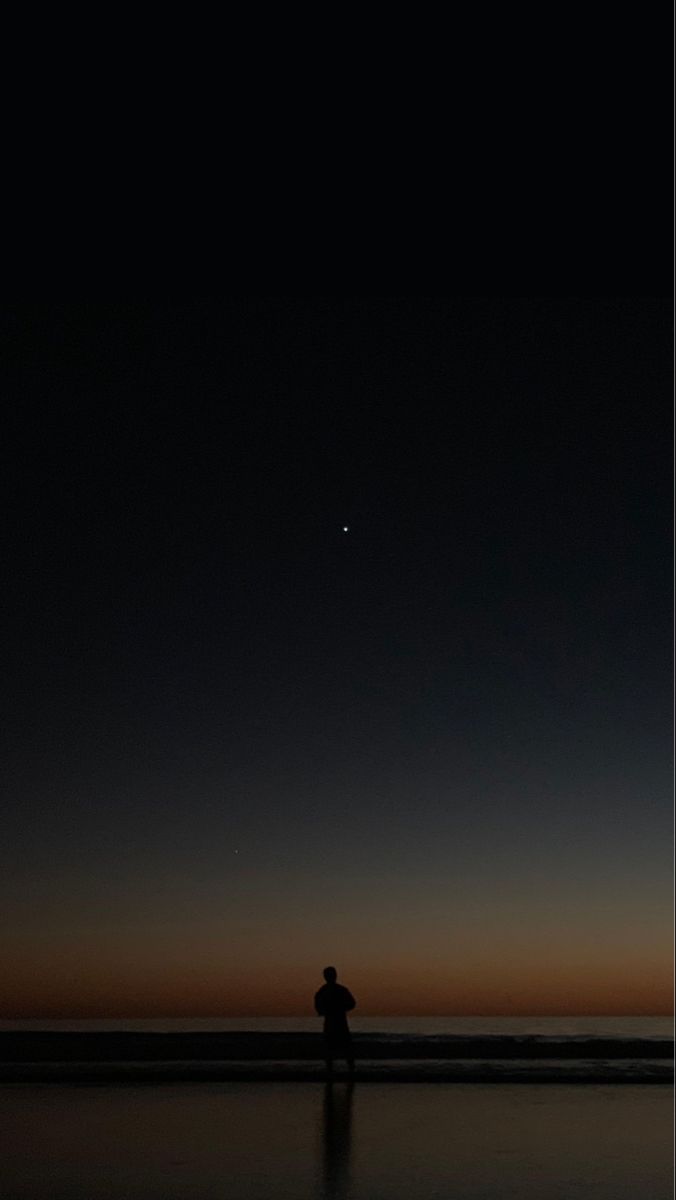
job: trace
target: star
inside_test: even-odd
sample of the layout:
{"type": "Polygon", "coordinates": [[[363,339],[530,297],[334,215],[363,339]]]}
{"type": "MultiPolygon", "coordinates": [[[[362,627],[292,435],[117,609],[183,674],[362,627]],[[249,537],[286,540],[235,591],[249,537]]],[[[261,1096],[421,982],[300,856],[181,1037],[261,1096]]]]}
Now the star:
{"type": "Polygon", "coordinates": [[[344,527],[343,525],[343,532],[346,533],[349,531],[349,526],[345,525],[344,527]]]}

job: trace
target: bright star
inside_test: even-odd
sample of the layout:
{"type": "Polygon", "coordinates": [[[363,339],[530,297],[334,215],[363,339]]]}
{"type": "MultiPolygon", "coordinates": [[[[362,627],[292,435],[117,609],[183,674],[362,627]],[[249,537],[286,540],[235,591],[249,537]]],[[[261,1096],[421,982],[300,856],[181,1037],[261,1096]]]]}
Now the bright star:
{"type": "Polygon", "coordinates": [[[343,532],[346,533],[349,531],[349,527],[346,525],[347,526],[343,526],[343,532]]]}

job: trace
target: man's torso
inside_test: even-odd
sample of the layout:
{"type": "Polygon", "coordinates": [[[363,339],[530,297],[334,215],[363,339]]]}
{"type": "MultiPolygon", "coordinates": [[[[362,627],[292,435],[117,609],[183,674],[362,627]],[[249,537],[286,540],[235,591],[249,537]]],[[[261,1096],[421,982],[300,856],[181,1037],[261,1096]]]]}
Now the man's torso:
{"type": "Polygon", "coordinates": [[[346,1014],[354,1005],[354,1001],[348,989],[339,984],[326,984],[315,994],[315,1006],[320,1015],[324,1015],[324,1030],[326,1034],[333,1035],[349,1034],[346,1014]]]}

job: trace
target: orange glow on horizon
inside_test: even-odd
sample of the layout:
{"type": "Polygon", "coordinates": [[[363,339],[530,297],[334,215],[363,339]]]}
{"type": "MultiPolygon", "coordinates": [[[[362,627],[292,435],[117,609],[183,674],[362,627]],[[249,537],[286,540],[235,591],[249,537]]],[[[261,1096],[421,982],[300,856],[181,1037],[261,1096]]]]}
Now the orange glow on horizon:
{"type": "MultiPolygon", "coordinates": [[[[405,967],[374,970],[362,967],[339,969],[339,977],[348,984],[358,1000],[355,1016],[669,1016],[673,1011],[673,983],[667,970],[632,970],[628,964],[613,971],[570,964],[540,972],[511,969],[491,977],[487,970],[446,972],[438,968],[421,979],[420,971],[405,967]]],[[[14,974],[0,1005],[1,1019],[115,1018],[140,1018],[299,1017],[313,1014],[312,995],[321,982],[321,966],[301,972],[272,971],[266,980],[260,970],[247,979],[216,971],[208,975],[150,971],[145,978],[140,972],[113,975],[100,969],[40,979],[37,972],[14,974]]]]}

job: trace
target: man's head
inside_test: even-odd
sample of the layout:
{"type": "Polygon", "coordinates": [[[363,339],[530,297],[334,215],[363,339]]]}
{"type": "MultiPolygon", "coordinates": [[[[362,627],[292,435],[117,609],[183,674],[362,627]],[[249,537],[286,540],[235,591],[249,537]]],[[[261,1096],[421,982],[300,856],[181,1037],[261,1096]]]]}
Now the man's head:
{"type": "Polygon", "coordinates": [[[327,966],[323,971],[323,975],[327,983],[335,983],[337,978],[337,973],[336,968],[332,966],[327,966]]]}

